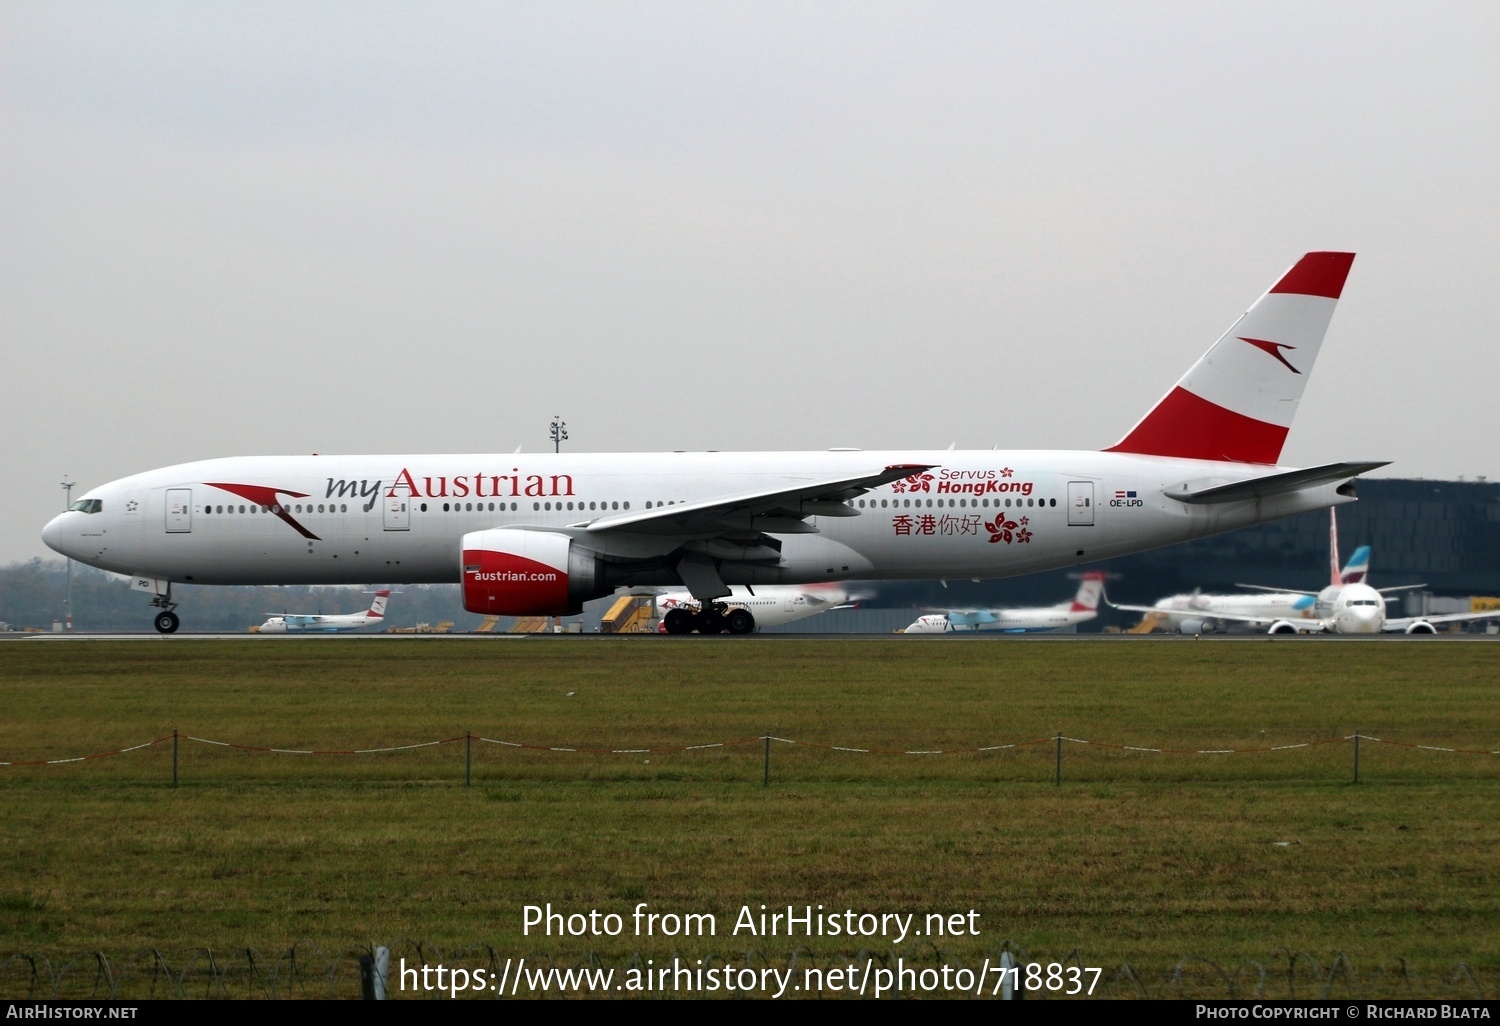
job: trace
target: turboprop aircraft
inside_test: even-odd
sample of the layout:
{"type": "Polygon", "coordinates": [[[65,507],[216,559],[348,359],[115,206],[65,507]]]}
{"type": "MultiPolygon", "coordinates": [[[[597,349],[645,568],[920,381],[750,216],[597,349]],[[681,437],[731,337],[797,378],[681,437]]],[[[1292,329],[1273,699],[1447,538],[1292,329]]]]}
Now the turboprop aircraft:
{"type": "MultiPolygon", "coordinates": [[[[1212,620],[1221,623],[1235,623],[1264,628],[1271,634],[1324,633],[1351,635],[1403,632],[1411,635],[1436,634],[1436,624],[1475,621],[1500,617],[1500,611],[1391,618],[1386,616],[1386,594],[1425,586],[1419,584],[1376,589],[1366,583],[1369,561],[1369,548],[1364,546],[1357,550],[1349,565],[1340,571],[1336,520],[1333,516],[1330,526],[1330,585],[1317,592],[1301,592],[1258,585],[1238,585],[1268,593],[1278,604],[1292,596],[1304,601],[1295,615],[1287,615],[1274,605],[1259,613],[1242,613],[1220,610],[1212,613],[1212,620]]],[[[1119,605],[1111,602],[1116,609],[1146,613],[1161,612],[1157,607],[1119,605]]],[[[1198,633],[1188,629],[1195,624],[1184,623],[1179,629],[1184,633],[1198,633]]]]}
{"type": "Polygon", "coordinates": [[[53,550],[95,567],[133,576],[135,588],[151,595],[160,633],[179,628],[171,584],[280,584],[461,582],[466,610],[494,615],[561,615],[622,586],[686,586],[702,608],[681,630],[722,631],[731,586],[850,580],[1003,577],[1093,562],[1355,500],[1355,477],[1384,463],[1340,462],[1300,470],[1275,465],[1353,260],[1352,253],[1312,252],[1297,260],[1120,441],[1101,451],[868,451],[628,454],[273,456],[219,458],[135,474],[94,488],[46,526],[42,537],[53,550]]]}
{"type": "MultiPolygon", "coordinates": [[[[725,606],[725,629],[730,633],[744,633],[759,628],[777,626],[838,609],[848,609],[857,605],[857,598],[850,589],[838,584],[819,583],[804,585],[765,585],[757,587],[732,586],[730,595],[722,599],[725,606]],[[744,616],[736,614],[738,610],[750,615],[748,626],[744,616]]],[[[669,633],[687,633],[692,631],[691,619],[701,614],[702,604],[688,591],[679,589],[659,593],[655,599],[657,610],[663,614],[663,629],[669,633]],[[687,617],[690,624],[687,631],[672,630],[687,617]]]]}
{"type": "Polygon", "coordinates": [[[272,616],[256,630],[262,634],[285,633],[332,633],[354,631],[382,625],[384,621],[384,613],[391,590],[383,589],[375,593],[373,601],[367,610],[359,613],[336,615],[308,614],[284,614],[272,616]]]}
{"type": "Polygon", "coordinates": [[[1105,576],[1102,572],[1084,573],[1077,593],[1071,601],[1044,607],[981,610],[954,610],[921,616],[904,630],[905,634],[944,633],[960,631],[993,630],[1008,633],[1050,631],[1078,624],[1096,618],[1105,576]]]}

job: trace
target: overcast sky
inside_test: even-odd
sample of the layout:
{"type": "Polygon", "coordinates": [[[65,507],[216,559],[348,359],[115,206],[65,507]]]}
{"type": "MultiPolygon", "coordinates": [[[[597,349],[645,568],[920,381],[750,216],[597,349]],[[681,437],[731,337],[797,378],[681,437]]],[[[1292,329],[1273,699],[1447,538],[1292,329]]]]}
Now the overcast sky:
{"type": "Polygon", "coordinates": [[[0,563],[47,554],[38,531],[61,504],[65,473],[84,489],[126,474],[203,457],[265,453],[542,451],[553,414],[565,417],[573,450],[1096,447],[1112,444],[1289,264],[1310,248],[1359,253],[1282,460],[1288,464],[1390,458],[1389,476],[1500,478],[1495,389],[1500,380],[1500,6],[1488,3],[558,3],[86,3],[9,0],[0,5],[0,424],[9,494],[0,516],[0,563]]]}

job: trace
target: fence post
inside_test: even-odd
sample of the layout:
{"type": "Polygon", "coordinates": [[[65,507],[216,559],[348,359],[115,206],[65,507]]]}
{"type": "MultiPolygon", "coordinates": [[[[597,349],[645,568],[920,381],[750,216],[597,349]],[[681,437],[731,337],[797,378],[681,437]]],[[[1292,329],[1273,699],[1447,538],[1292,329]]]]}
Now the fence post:
{"type": "Polygon", "coordinates": [[[465,787],[471,787],[472,747],[472,731],[466,731],[466,756],[465,787]]]}
{"type": "Polygon", "coordinates": [[[769,787],[770,759],[771,736],[768,730],[764,736],[764,756],[763,787],[769,787]]]}
{"type": "Polygon", "coordinates": [[[1061,780],[1062,734],[1058,732],[1056,738],[1055,786],[1060,786],[1061,780]]]}
{"type": "Polygon", "coordinates": [[[172,785],[175,789],[178,785],[178,763],[179,733],[177,728],[174,728],[173,735],[172,777],[172,785]]]}
{"type": "Polygon", "coordinates": [[[1356,785],[1360,782],[1359,769],[1360,743],[1360,733],[1357,727],[1354,733],[1354,774],[1353,781],[1356,785]]]}

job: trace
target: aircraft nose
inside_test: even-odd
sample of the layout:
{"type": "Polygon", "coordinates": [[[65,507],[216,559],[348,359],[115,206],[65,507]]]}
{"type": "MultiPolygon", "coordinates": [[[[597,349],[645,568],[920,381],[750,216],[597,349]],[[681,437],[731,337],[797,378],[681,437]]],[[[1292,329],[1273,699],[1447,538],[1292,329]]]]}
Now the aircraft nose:
{"type": "Polygon", "coordinates": [[[42,532],[42,539],[47,546],[60,554],[69,555],[63,546],[64,530],[63,523],[68,514],[64,513],[53,518],[44,528],[42,532]]]}

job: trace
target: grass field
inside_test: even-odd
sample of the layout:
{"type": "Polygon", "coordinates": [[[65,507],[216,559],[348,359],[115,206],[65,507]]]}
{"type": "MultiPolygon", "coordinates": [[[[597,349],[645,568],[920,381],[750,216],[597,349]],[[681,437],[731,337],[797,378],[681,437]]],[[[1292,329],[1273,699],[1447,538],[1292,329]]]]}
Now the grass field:
{"type": "Polygon", "coordinates": [[[1229,966],[1303,951],[1372,971],[1399,961],[1435,978],[1463,962],[1492,997],[1500,988],[1500,757],[1362,743],[1358,786],[1348,741],[1256,754],[1174,755],[1065,744],[1061,786],[1054,785],[1054,743],[980,753],[954,751],[1062,735],[1116,745],[1196,750],[1264,748],[1362,735],[1487,752],[1500,748],[1500,645],[1479,641],[988,641],[536,638],[522,641],[18,642],[0,645],[0,760],[54,759],[117,749],[172,733],[279,748],[375,748],[473,735],[547,747],[655,749],[631,754],[591,754],[473,745],[473,787],[466,787],[464,742],[361,757],[262,753],[180,742],[178,788],[171,787],[172,744],[78,764],[0,769],[0,953],[163,952],[314,944],[333,949],[405,939],[572,959],[719,955],[836,958],[864,948],[932,952],[974,963],[1008,940],[1034,958],[1158,973],[1191,956],[1229,966]],[[908,940],[729,935],[741,906],[887,912],[979,912],[979,936],[908,940]],[[628,926],[619,938],[522,936],[522,906],[551,904],[562,912],[619,912],[628,926]],[[655,912],[716,914],[719,935],[702,939],[633,936],[628,916],[643,901],[655,912]],[[662,750],[769,734],[824,745],[951,755],[866,754],[776,743],[765,788],[762,743],[687,752],[662,750]]]}

